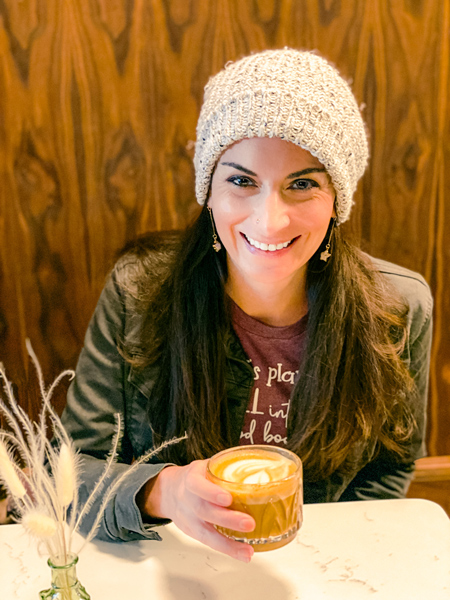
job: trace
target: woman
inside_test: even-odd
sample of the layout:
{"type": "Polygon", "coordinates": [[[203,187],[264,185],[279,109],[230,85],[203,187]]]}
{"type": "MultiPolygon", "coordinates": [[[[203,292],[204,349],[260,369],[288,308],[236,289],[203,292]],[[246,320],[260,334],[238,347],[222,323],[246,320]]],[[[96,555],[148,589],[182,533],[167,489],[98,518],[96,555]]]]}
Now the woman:
{"type": "Polygon", "coordinates": [[[349,216],[353,194],[367,164],[368,146],[364,124],[350,88],[331,65],[315,54],[286,49],[261,52],[229,65],[208,83],[198,125],[195,161],[197,198],[204,210],[183,236],[155,234],[125,253],[112,272],[90,324],[63,420],[84,458],[84,480],[80,494],[87,494],[103,467],[114,430],[114,413],[123,413],[125,424],[115,475],[153,444],[187,432],[188,438],[136,472],[118,491],[106,512],[99,535],[105,539],[160,539],[154,528],[170,519],[184,532],[212,547],[242,561],[250,561],[252,547],[226,538],[215,530],[214,524],[248,532],[254,528],[252,517],[227,509],[232,498],[205,478],[205,459],[220,449],[238,444],[269,443],[291,448],[303,459],[305,502],[404,497],[417,459],[423,454],[432,300],[422,276],[365,255],[344,240],[339,227],[349,216]]]}

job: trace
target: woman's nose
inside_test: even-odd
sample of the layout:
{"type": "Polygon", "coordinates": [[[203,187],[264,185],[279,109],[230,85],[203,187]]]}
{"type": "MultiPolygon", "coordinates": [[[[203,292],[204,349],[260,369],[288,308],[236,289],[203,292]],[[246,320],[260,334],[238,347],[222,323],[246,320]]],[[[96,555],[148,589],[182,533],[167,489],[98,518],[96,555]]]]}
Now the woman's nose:
{"type": "Polygon", "coordinates": [[[287,227],[290,223],[290,219],[287,205],[278,191],[271,191],[262,201],[258,211],[257,219],[259,220],[259,227],[268,235],[279,231],[287,227]]]}

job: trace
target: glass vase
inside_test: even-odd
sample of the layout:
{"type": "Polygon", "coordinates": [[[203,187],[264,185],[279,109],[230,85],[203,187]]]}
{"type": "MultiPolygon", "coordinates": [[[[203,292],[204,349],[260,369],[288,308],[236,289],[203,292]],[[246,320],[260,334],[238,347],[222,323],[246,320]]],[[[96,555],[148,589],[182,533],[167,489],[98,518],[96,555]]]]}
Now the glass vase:
{"type": "Polygon", "coordinates": [[[91,600],[90,596],[78,580],[76,572],[76,567],[78,560],[78,556],[74,555],[67,555],[67,564],[56,564],[64,561],[49,559],[48,564],[51,569],[52,577],[51,588],[41,591],[39,595],[39,600],[91,600]]]}

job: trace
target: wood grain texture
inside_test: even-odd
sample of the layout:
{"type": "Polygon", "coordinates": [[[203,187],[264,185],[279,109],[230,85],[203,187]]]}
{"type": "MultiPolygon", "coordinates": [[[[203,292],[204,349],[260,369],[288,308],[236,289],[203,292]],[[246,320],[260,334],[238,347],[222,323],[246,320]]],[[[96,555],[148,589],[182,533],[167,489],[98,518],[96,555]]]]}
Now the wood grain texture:
{"type": "Polygon", "coordinates": [[[433,456],[420,459],[416,461],[416,470],[414,476],[414,481],[418,483],[437,481],[446,481],[450,482],[450,456],[438,456],[432,457],[433,456]]]}
{"type": "MultiPolygon", "coordinates": [[[[332,61],[351,82],[359,102],[365,105],[364,113],[370,133],[371,164],[356,194],[352,219],[344,228],[371,253],[424,273],[435,295],[435,332],[431,378],[428,449],[431,455],[450,455],[450,344],[447,325],[450,320],[449,279],[450,249],[445,235],[450,223],[449,122],[449,59],[450,1],[401,0],[397,2],[373,0],[91,0],[0,0],[0,358],[24,392],[31,376],[23,341],[29,336],[49,378],[63,368],[73,367],[83,342],[84,333],[107,274],[121,245],[144,231],[185,226],[196,212],[192,158],[196,121],[206,80],[227,62],[251,51],[286,46],[315,49],[332,61]]],[[[32,413],[36,409],[34,399],[23,400],[32,413]]]]}

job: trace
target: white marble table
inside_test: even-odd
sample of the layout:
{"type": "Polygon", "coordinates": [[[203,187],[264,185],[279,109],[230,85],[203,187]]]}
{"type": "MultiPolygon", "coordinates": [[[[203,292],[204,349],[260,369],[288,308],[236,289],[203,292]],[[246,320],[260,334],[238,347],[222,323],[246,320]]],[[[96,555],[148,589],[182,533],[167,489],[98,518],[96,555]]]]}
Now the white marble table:
{"type": "MultiPolygon", "coordinates": [[[[91,543],[81,554],[77,570],[80,580],[94,600],[314,600],[450,600],[450,521],[442,508],[432,502],[410,499],[367,502],[309,505],[304,507],[304,523],[296,540],[283,548],[270,552],[256,554],[249,565],[242,564],[207,548],[186,537],[172,525],[160,529],[164,542],[136,542],[125,544],[91,543]]],[[[0,526],[0,600],[37,600],[39,591],[50,585],[50,573],[45,557],[39,557],[35,548],[19,525],[0,526]]]]}

